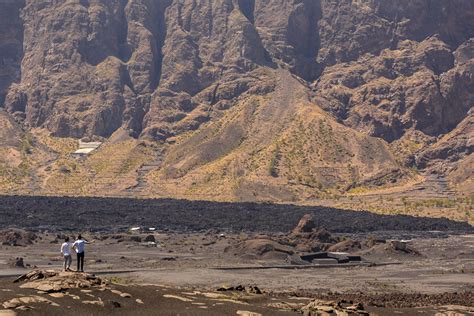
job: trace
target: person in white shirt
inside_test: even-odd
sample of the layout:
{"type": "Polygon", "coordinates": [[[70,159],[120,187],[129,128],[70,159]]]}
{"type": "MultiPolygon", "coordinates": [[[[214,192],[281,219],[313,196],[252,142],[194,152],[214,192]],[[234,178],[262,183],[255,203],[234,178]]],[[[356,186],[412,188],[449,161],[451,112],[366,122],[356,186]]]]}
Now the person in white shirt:
{"type": "Polygon", "coordinates": [[[72,262],[71,248],[72,244],[68,241],[70,240],[68,236],[67,238],[66,236],[65,241],[61,246],[61,254],[63,255],[64,261],[64,266],[63,270],[66,271],[70,271],[70,267],[72,262]]]}
{"type": "Polygon", "coordinates": [[[73,243],[72,248],[76,251],[77,257],[77,271],[80,272],[84,272],[84,264],[85,248],[85,244],[86,244],[90,243],[88,241],[83,239],[81,235],[77,236],[77,240],[73,243]]]}

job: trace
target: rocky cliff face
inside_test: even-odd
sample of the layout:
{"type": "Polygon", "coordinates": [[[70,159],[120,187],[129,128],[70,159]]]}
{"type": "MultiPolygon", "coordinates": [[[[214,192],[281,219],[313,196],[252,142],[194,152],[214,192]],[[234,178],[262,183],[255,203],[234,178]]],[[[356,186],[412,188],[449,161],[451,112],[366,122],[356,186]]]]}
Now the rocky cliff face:
{"type": "Polygon", "coordinates": [[[40,0],[36,1],[2,1],[2,21],[7,32],[2,32],[2,94],[8,93],[5,107],[32,127],[46,127],[56,135],[80,137],[90,135],[108,136],[121,126],[131,130],[134,135],[146,134],[155,138],[166,138],[198,127],[209,119],[213,112],[226,107],[251,87],[259,94],[272,90],[272,81],[261,84],[259,69],[266,67],[274,68],[282,66],[313,85],[315,95],[324,100],[320,103],[348,125],[390,141],[400,138],[409,127],[433,136],[448,132],[464,118],[470,106],[469,97],[452,93],[463,100],[455,100],[448,94],[469,79],[456,77],[470,68],[474,22],[474,4],[469,0],[443,1],[422,0],[412,1],[266,1],[260,0],[184,1],[113,0],[75,1],[40,0]],[[17,65],[22,59],[21,76],[17,65]]]}
{"type": "MultiPolygon", "coordinates": [[[[349,157],[328,165],[343,169],[344,180],[330,180],[321,169],[330,157],[323,158],[320,166],[318,154],[308,154],[299,170],[309,161],[319,168],[304,171],[316,174],[315,186],[335,185],[350,187],[353,182],[368,181],[411,165],[427,168],[426,158],[442,152],[447,140],[442,135],[462,135],[473,119],[468,113],[474,102],[474,2],[470,0],[339,0],[185,0],[0,0],[0,25],[4,31],[0,35],[0,102],[9,114],[26,128],[44,128],[53,136],[81,138],[94,136],[109,137],[120,129],[133,137],[175,144],[168,152],[165,176],[173,178],[220,159],[244,145],[257,147],[275,153],[281,165],[273,166],[287,179],[299,178],[293,169],[290,146],[283,145],[291,135],[282,136],[286,131],[298,129],[293,120],[304,111],[309,111],[303,124],[314,124],[315,133],[322,136],[320,119],[335,130],[365,142],[367,137],[379,138],[370,150],[362,146],[342,146],[349,157]],[[374,162],[368,162],[363,157],[374,150],[382,154],[374,162]],[[391,154],[389,147],[410,149],[391,154]],[[363,166],[356,174],[347,164],[363,166]],[[288,86],[292,87],[299,92],[288,97],[288,86]],[[375,171],[368,177],[361,177],[368,170],[375,171]],[[240,117],[239,122],[229,118],[234,114],[240,117]],[[312,110],[302,109],[304,103],[312,110]],[[187,171],[173,172],[183,167],[187,171]],[[216,153],[207,155],[210,148],[216,153]]],[[[457,162],[472,153],[472,146],[461,145],[462,150],[448,156],[457,162]]],[[[314,135],[307,135],[309,143],[305,150],[315,146],[314,135]]],[[[237,159],[249,161],[251,150],[237,159]]],[[[270,159],[270,153],[260,159],[270,159]]],[[[336,143],[345,144],[340,138],[336,143]]]]}
{"type": "Polygon", "coordinates": [[[0,104],[3,104],[5,99],[6,94],[11,84],[15,82],[19,82],[21,78],[20,65],[22,59],[23,31],[23,22],[20,17],[20,10],[24,5],[24,1],[4,0],[0,2],[0,28],[3,30],[0,34],[0,104]]]}

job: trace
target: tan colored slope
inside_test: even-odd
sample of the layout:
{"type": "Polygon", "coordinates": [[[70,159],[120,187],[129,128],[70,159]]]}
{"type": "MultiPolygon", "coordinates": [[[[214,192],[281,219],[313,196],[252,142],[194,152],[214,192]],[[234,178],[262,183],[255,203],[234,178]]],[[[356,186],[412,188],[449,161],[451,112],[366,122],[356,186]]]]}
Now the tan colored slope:
{"type": "Polygon", "coordinates": [[[6,113],[0,108],[0,146],[3,147],[17,147],[17,148],[21,146],[22,131],[6,113]]]}
{"type": "MultiPolygon", "coordinates": [[[[112,137],[89,156],[84,158],[78,158],[71,155],[78,148],[78,140],[70,138],[59,138],[51,136],[49,132],[43,129],[35,130],[27,134],[18,128],[9,131],[18,133],[11,140],[18,139],[16,146],[7,146],[3,144],[0,148],[0,192],[4,194],[84,195],[89,196],[125,195],[128,187],[137,185],[137,170],[147,161],[152,159],[155,152],[155,144],[151,144],[128,137],[116,140],[112,137]]],[[[0,115],[0,123],[2,127],[6,126],[5,116],[0,115]]],[[[5,128],[1,134],[5,134],[5,128]]]]}
{"type": "Polygon", "coordinates": [[[88,195],[123,195],[127,188],[136,185],[137,170],[140,166],[147,158],[152,156],[150,149],[143,143],[134,139],[127,139],[114,143],[106,142],[98,150],[94,152],[88,157],[80,159],[67,155],[63,156],[52,164],[49,171],[44,174],[44,191],[49,194],[88,195]]]}
{"type": "Polygon", "coordinates": [[[352,186],[376,184],[381,185],[401,178],[402,171],[385,142],[359,133],[338,123],[315,104],[309,102],[306,87],[285,71],[277,71],[279,84],[275,92],[266,96],[249,96],[239,102],[220,119],[209,124],[170,148],[162,168],[152,173],[150,177],[150,192],[159,187],[168,191],[169,195],[192,198],[238,200],[262,200],[285,201],[298,200],[319,195],[346,191],[352,186]]]}
{"type": "Polygon", "coordinates": [[[21,132],[3,112],[0,112],[0,180],[2,189],[14,189],[19,183],[20,178],[26,176],[26,171],[23,167],[23,155],[21,150],[22,138],[23,136],[21,132]]]}
{"type": "Polygon", "coordinates": [[[474,155],[471,153],[470,155],[464,158],[457,163],[456,167],[448,176],[448,178],[457,192],[468,197],[474,200],[474,155]]]}
{"type": "MultiPolygon", "coordinates": [[[[178,197],[191,199],[281,201],[312,205],[316,204],[388,214],[405,214],[421,216],[448,217],[459,220],[472,220],[470,200],[420,199],[411,188],[419,176],[399,167],[393,154],[383,141],[363,135],[337,123],[331,117],[305,98],[305,88],[282,72],[280,86],[275,94],[264,96],[251,96],[242,99],[222,118],[204,126],[197,132],[183,136],[174,144],[161,144],[139,141],[119,133],[111,137],[92,155],[84,159],[76,159],[69,154],[77,148],[77,140],[52,137],[46,130],[36,130],[29,134],[30,154],[14,146],[10,149],[20,157],[16,161],[26,167],[22,173],[18,173],[19,167],[11,164],[5,169],[5,161],[13,162],[3,151],[0,156],[4,169],[16,177],[2,175],[1,193],[101,196],[178,197]],[[157,152],[164,152],[163,157],[158,157],[157,152]],[[271,129],[265,124],[271,122],[271,129]]],[[[463,186],[468,189],[472,181],[462,177],[472,164],[472,155],[459,162],[459,167],[449,176],[463,178],[463,186]]],[[[13,125],[9,126],[10,132],[16,132],[20,140],[24,133],[9,120],[13,125]]]]}
{"type": "Polygon", "coordinates": [[[32,134],[25,132],[15,123],[13,119],[0,110],[0,192],[7,193],[25,193],[33,191],[35,189],[32,184],[35,182],[35,174],[37,169],[46,161],[52,157],[43,147],[37,145],[32,134]]]}
{"type": "Polygon", "coordinates": [[[474,112],[472,112],[451,132],[443,137],[439,142],[435,144],[431,150],[432,154],[437,156],[438,160],[433,163],[433,168],[445,168],[447,171],[447,177],[455,190],[463,195],[473,197],[474,195],[474,112]]]}
{"type": "MultiPolygon", "coordinates": [[[[34,131],[34,148],[45,148],[50,156],[22,175],[22,179],[15,187],[17,192],[33,192],[41,194],[96,195],[112,195],[154,197],[163,196],[197,199],[278,201],[306,202],[329,198],[346,193],[358,194],[366,192],[393,192],[394,188],[404,188],[411,183],[416,183],[417,173],[400,166],[400,153],[393,151],[406,146],[402,143],[390,146],[381,139],[371,137],[336,122],[334,118],[309,100],[307,87],[286,70],[268,70],[269,77],[274,77],[277,84],[275,91],[265,95],[243,94],[233,107],[220,116],[215,114],[213,121],[202,126],[199,130],[181,135],[167,144],[149,143],[129,137],[127,133],[118,131],[95,152],[85,159],[78,159],[71,156],[77,145],[77,140],[51,137],[45,130],[34,131]],[[158,151],[163,154],[157,159],[158,151]]],[[[12,192],[12,187],[8,188],[4,186],[2,192],[12,192]]]]}

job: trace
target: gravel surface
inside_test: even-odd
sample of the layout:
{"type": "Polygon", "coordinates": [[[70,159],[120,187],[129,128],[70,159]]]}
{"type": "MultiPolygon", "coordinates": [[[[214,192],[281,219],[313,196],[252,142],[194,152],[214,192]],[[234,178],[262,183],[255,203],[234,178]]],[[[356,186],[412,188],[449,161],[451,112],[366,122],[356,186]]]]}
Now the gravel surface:
{"type": "Polygon", "coordinates": [[[0,196],[0,228],[14,226],[31,230],[114,231],[124,230],[134,226],[155,227],[160,230],[195,231],[213,229],[231,231],[289,232],[306,212],[312,214],[317,226],[326,228],[332,232],[351,233],[381,231],[436,231],[473,232],[474,228],[466,223],[442,219],[415,217],[403,215],[379,215],[368,212],[343,210],[326,207],[247,203],[226,203],[164,199],[89,198],[42,197],[26,196],[0,196]]]}

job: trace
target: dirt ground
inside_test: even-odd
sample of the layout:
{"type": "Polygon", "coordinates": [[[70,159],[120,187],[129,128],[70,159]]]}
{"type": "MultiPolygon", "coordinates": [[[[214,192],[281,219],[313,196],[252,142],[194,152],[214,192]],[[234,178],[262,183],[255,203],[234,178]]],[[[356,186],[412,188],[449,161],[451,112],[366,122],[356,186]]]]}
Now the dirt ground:
{"type": "Polygon", "coordinates": [[[3,196],[0,200],[0,315],[13,312],[20,315],[62,315],[71,311],[79,315],[115,314],[120,315],[299,315],[309,308],[316,308],[321,311],[352,304],[362,307],[355,315],[453,315],[474,315],[474,228],[466,223],[448,220],[405,216],[389,216],[319,207],[246,203],[222,203],[161,200],[25,197],[3,196]],[[32,270],[62,270],[60,246],[66,236],[73,238],[80,233],[91,243],[86,246],[85,270],[104,279],[110,290],[72,288],[53,293],[24,288],[12,281],[18,276],[32,270]],[[8,300],[35,295],[53,303],[33,303],[3,312],[1,306],[9,309],[8,300]],[[128,292],[130,297],[117,296],[113,291],[128,292]],[[256,288],[263,293],[247,290],[256,288]]]}
{"type": "MultiPolygon", "coordinates": [[[[29,310],[15,310],[16,315],[63,315],[72,312],[76,315],[103,315],[107,314],[122,315],[207,315],[242,315],[246,316],[267,315],[283,316],[302,315],[297,309],[311,301],[310,297],[295,296],[291,294],[277,295],[270,293],[259,295],[242,295],[238,293],[224,293],[200,291],[187,287],[173,288],[157,285],[124,285],[112,284],[110,287],[123,293],[128,293],[131,297],[123,297],[107,291],[73,289],[68,291],[66,297],[56,298],[43,293],[42,296],[57,304],[57,306],[42,303],[30,304],[29,310]],[[101,300],[105,305],[100,307],[90,304],[83,304],[87,300],[101,300]],[[73,299],[74,295],[80,299],[73,299]]],[[[370,306],[366,310],[372,315],[471,315],[473,308],[453,304],[443,305],[437,306],[427,306],[411,308],[385,308],[370,306]]],[[[0,300],[5,301],[12,298],[38,295],[35,290],[19,289],[10,279],[2,279],[0,283],[0,300]]],[[[5,311],[0,310],[0,316],[5,311]]]]}
{"type": "MultiPolygon", "coordinates": [[[[256,296],[246,298],[248,302],[240,301],[231,302],[223,295],[215,296],[210,293],[188,292],[182,290],[150,285],[144,286],[137,285],[133,286],[127,286],[112,284],[111,288],[128,294],[132,297],[123,297],[107,291],[73,289],[68,291],[66,297],[54,298],[46,294],[42,295],[60,306],[54,306],[42,303],[31,304],[32,309],[23,311],[16,311],[18,315],[62,315],[72,312],[76,315],[102,315],[107,314],[130,315],[238,315],[238,311],[243,311],[258,313],[264,315],[276,315],[280,316],[299,315],[295,312],[280,310],[266,306],[273,300],[267,296],[256,297],[256,296]],[[104,306],[99,306],[81,303],[86,300],[94,301],[99,299],[104,302],[104,306]],[[74,299],[70,296],[77,296],[81,299],[74,299]],[[139,304],[136,299],[140,300],[139,304]]],[[[18,290],[10,280],[1,280],[0,285],[0,297],[2,301],[21,296],[38,295],[35,290],[22,289],[18,290]]]]}
{"type": "MultiPolygon", "coordinates": [[[[362,303],[370,313],[381,315],[450,315],[455,312],[459,315],[470,315],[474,313],[474,234],[454,235],[448,233],[382,232],[367,234],[333,234],[334,238],[348,238],[363,243],[368,237],[372,239],[387,239],[396,236],[409,239],[409,244],[417,253],[410,253],[388,250],[379,245],[357,249],[351,253],[360,255],[372,265],[330,267],[318,266],[286,267],[286,262],[278,257],[268,259],[236,255],[227,249],[236,249],[243,241],[267,239],[277,241],[283,240],[288,235],[281,233],[246,233],[236,234],[216,232],[188,233],[139,231],[123,233],[87,233],[84,237],[93,242],[86,247],[86,271],[93,272],[114,282],[113,287],[130,293],[133,299],[119,298],[120,308],[114,307],[112,294],[89,292],[105,302],[104,307],[91,306],[68,298],[54,299],[60,307],[42,304],[34,305],[34,310],[18,311],[18,314],[59,315],[68,310],[73,310],[79,314],[98,315],[108,313],[123,315],[133,315],[139,309],[141,315],[234,315],[244,311],[256,313],[243,315],[298,315],[298,309],[315,298],[330,300],[349,300],[362,303]],[[239,285],[259,287],[265,294],[247,296],[232,292],[215,292],[218,288],[239,285]],[[152,235],[155,243],[144,241],[152,235]],[[145,304],[136,304],[135,298],[141,299],[145,304]],[[209,297],[201,293],[215,293],[209,297]]],[[[61,270],[61,260],[59,253],[62,232],[36,233],[36,240],[23,246],[0,245],[0,303],[16,296],[35,294],[33,290],[21,289],[11,282],[15,276],[35,268],[61,270]],[[22,257],[26,268],[15,268],[11,265],[17,257],[22,257]]],[[[70,290],[80,296],[85,295],[78,290],[70,290]]]]}

